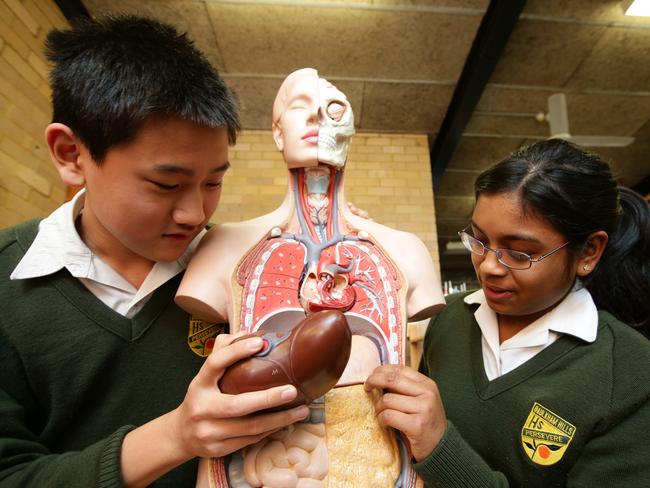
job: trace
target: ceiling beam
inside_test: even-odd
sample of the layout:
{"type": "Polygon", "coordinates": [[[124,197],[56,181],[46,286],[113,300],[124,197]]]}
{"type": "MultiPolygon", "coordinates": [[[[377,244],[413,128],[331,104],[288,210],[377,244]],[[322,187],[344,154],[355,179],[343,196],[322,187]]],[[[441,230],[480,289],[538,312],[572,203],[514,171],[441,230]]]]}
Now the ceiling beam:
{"type": "Polygon", "coordinates": [[[526,0],[491,0],[479,27],[453,95],[437,136],[430,146],[430,157],[433,187],[438,189],[447,165],[454,155],[465,128],[478,102],[525,5],[526,0]]]}
{"type": "Polygon", "coordinates": [[[81,0],[55,0],[56,4],[70,24],[75,24],[77,21],[82,20],[90,19],[91,17],[88,11],[85,6],[81,0]]]}

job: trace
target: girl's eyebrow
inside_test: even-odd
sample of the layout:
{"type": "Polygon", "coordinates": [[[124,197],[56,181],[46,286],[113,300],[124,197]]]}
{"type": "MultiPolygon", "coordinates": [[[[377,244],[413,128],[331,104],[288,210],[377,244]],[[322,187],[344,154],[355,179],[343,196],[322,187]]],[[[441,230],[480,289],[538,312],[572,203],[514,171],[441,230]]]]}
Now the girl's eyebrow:
{"type": "MultiPolygon", "coordinates": [[[[509,234],[502,236],[503,240],[510,241],[523,241],[537,244],[541,244],[541,241],[535,237],[530,235],[522,234],[509,234]]],[[[481,233],[486,234],[472,219],[471,225],[475,228],[481,233]]]]}

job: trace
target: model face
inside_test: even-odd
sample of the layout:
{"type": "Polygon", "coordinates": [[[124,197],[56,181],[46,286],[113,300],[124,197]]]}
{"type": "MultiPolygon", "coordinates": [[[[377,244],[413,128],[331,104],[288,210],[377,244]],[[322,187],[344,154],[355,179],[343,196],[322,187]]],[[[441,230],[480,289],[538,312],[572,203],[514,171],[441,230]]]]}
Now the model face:
{"type": "Polygon", "coordinates": [[[277,124],[279,131],[276,137],[276,141],[289,168],[300,168],[318,166],[318,120],[319,80],[315,70],[305,70],[298,75],[294,77],[286,87],[284,106],[277,124]]]}
{"type": "MultiPolygon", "coordinates": [[[[574,261],[567,249],[563,248],[539,262],[535,263],[527,270],[512,270],[499,263],[494,253],[487,250],[483,256],[471,255],[476,273],[489,305],[497,314],[510,317],[514,316],[524,326],[531,323],[552,308],[571,290],[575,277],[574,261]]],[[[556,230],[543,218],[536,215],[523,215],[518,195],[510,193],[493,195],[483,195],[479,197],[473,213],[471,230],[475,237],[491,248],[505,248],[527,253],[534,259],[556,248],[566,242],[566,238],[556,230]]]]}
{"type": "Polygon", "coordinates": [[[182,255],[191,241],[202,229],[215,210],[220,199],[222,180],[228,165],[228,137],[226,128],[211,129],[180,119],[165,119],[147,121],[134,141],[111,149],[99,167],[95,164],[86,150],[82,148],[80,157],[86,183],[87,193],[81,220],[82,236],[91,249],[100,256],[107,256],[124,261],[174,261],[182,255]]]}
{"type": "Polygon", "coordinates": [[[345,164],[351,137],[354,133],[354,120],[352,110],[346,96],[325,79],[319,78],[316,69],[303,69],[291,74],[282,85],[274,106],[274,137],[279,150],[283,152],[284,159],[289,168],[300,168],[313,167],[321,163],[340,168],[345,164]]]}

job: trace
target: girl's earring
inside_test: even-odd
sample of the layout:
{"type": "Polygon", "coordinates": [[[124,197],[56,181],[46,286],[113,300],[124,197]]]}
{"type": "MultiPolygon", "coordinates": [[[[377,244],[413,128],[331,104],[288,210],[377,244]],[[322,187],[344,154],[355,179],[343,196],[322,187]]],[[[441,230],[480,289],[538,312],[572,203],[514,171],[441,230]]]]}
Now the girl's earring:
{"type": "Polygon", "coordinates": [[[583,266],[583,271],[587,272],[591,271],[591,267],[587,264],[586,264],[584,265],[583,266]]]}

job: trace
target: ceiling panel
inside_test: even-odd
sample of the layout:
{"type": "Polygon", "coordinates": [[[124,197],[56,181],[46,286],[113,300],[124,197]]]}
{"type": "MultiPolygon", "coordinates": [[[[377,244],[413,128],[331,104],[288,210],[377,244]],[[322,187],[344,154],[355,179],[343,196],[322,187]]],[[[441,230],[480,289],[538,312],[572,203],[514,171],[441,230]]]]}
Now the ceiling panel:
{"type": "Polygon", "coordinates": [[[464,136],[461,139],[458,147],[448,167],[452,169],[482,170],[494,163],[501,160],[507,155],[522,145],[523,139],[475,137],[464,136]]]}
{"type": "Polygon", "coordinates": [[[650,28],[608,28],[585,61],[578,67],[568,86],[574,89],[636,91],[650,93],[650,28]]]}
{"type": "Polygon", "coordinates": [[[494,115],[487,113],[475,113],[470,120],[465,130],[466,133],[477,134],[515,136],[515,135],[524,136],[532,135],[543,138],[548,136],[548,125],[544,123],[540,123],[536,121],[533,115],[528,116],[494,115]]]}
{"type": "Polygon", "coordinates": [[[268,74],[287,73],[305,66],[313,66],[326,76],[413,80],[456,80],[463,66],[464,60],[481,19],[481,15],[440,14],[429,12],[344,8],[320,8],[266,4],[256,5],[209,2],[207,6],[225,62],[226,71],[236,73],[263,73],[268,74]]]}
{"type": "Polygon", "coordinates": [[[437,132],[453,93],[454,86],[417,84],[385,83],[365,83],[363,115],[358,126],[365,130],[386,130],[416,132],[437,132]]]}
{"type": "Polygon", "coordinates": [[[187,0],[83,0],[84,4],[93,16],[109,14],[122,13],[148,16],[174,25],[182,32],[187,32],[196,45],[217,68],[221,70],[225,67],[219,52],[219,47],[209,20],[205,4],[201,1],[187,0]]]}
{"type": "Polygon", "coordinates": [[[540,20],[520,19],[509,40],[489,82],[496,83],[541,86],[563,86],[569,80],[576,69],[587,57],[606,29],[604,26],[540,20]]]}

